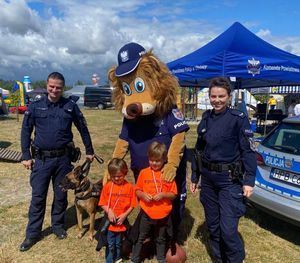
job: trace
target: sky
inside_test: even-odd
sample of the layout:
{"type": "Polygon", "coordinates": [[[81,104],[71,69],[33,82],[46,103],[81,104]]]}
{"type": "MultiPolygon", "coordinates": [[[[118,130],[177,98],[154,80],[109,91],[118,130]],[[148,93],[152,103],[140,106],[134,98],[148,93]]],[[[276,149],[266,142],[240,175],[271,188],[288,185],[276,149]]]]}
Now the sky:
{"type": "Polygon", "coordinates": [[[9,80],[23,80],[24,75],[29,75],[32,81],[45,80],[50,72],[57,71],[63,73],[66,79],[66,84],[71,86],[78,80],[86,84],[91,84],[92,74],[97,73],[100,77],[100,84],[104,84],[107,80],[107,72],[112,66],[117,64],[117,54],[119,49],[128,42],[136,42],[144,46],[147,50],[153,48],[153,52],[165,63],[169,62],[189,53],[203,46],[226,30],[235,22],[239,22],[258,36],[275,46],[296,55],[300,55],[300,29],[298,21],[300,17],[300,1],[296,0],[180,0],[48,0],[41,1],[35,0],[0,0],[0,79],[9,80]]]}

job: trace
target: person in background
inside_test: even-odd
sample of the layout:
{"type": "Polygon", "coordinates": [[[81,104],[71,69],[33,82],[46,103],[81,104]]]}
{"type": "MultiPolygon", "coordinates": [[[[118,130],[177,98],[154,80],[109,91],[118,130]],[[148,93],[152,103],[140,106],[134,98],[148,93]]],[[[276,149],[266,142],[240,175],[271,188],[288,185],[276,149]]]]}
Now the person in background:
{"type": "Polygon", "coordinates": [[[300,116],[300,102],[298,101],[294,108],[294,116],[300,116]]]}
{"type": "Polygon", "coordinates": [[[277,102],[276,98],[274,96],[270,96],[269,101],[268,99],[268,103],[270,106],[270,110],[274,110],[276,108],[277,102]]]}
{"type": "Polygon", "coordinates": [[[150,166],[140,171],[136,185],[136,194],[140,201],[141,213],[138,238],[136,244],[134,244],[132,253],[131,262],[136,263],[140,262],[140,254],[143,243],[146,239],[152,236],[151,233],[154,234],[156,246],[156,255],[158,263],[166,263],[165,255],[167,243],[167,227],[170,226],[171,220],[170,215],[172,208],[172,203],[171,201],[175,199],[177,194],[177,189],[175,181],[169,182],[163,180],[162,169],[167,160],[167,149],[165,145],[156,141],[150,144],[148,151],[149,165],[150,166]]]}
{"type": "Polygon", "coordinates": [[[246,208],[245,199],[252,195],[255,180],[256,168],[255,145],[253,139],[253,133],[248,119],[243,112],[228,107],[231,93],[230,82],[225,78],[219,77],[211,80],[209,87],[209,94],[210,102],[213,108],[203,113],[201,121],[197,129],[198,136],[195,148],[196,153],[192,161],[192,175],[190,189],[193,194],[197,191],[199,180],[201,174],[201,186],[200,199],[204,208],[206,221],[209,233],[209,242],[212,253],[217,262],[230,262],[239,263],[243,262],[245,255],[244,245],[238,233],[238,225],[240,217],[244,215],[246,208]]]}
{"type": "Polygon", "coordinates": [[[32,190],[32,196],[28,215],[29,219],[26,231],[26,237],[20,246],[20,251],[26,251],[32,247],[41,237],[41,233],[46,207],[46,202],[49,184],[52,180],[54,198],[52,203],[51,218],[52,230],[59,240],[67,237],[67,233],[64,226],[65,213],[67,206],[67,193],[62,191],[59,185],[67,173],[69,173],[72,169],[71,161],[73,158],[74,149],[72,129],[72,123],[74,123],[80,134],[86,150],[86,158],[91,161],[94,159],[94,152],[90,136],[84,116],[76,104],[73,100],[62,97],[65,81],[64,76],[58,72],[52,72],[47,79],[47,96],[30,104],[28,109],[25,113],[22,125],[21,136],[22,163],[26,169],[31,170],[30,183],[32,190]],[[34,129],[34,138],[32,142],[31,135],[34,129]],[[30,153],[30,146],[32,150],[30,153]]]}
{"type": "Polygon", "coordinates": [[[295,116],[295,112],[294,109],[296,105],[296,101],[297,100],[293,99],[292,98],[290,106],[288,108],[288,117],[290,117],[295,116]]]}
{"type": "Polygon", "coordinates": [[[122,242],[124,233],[127,229],[125,225],[129,225],[127,218],[137,204],[134,188],[125,178],[128,172],[128,168],[126,163],[123,159],[113,158],[108,165],[108,171],[110,175],[111,181],[104,185],[99,202],[99,204],[105,212],[109,222],[106,240],[107,241],[106,252],[106,263],[117,263],[122,262],[122,242]]]}

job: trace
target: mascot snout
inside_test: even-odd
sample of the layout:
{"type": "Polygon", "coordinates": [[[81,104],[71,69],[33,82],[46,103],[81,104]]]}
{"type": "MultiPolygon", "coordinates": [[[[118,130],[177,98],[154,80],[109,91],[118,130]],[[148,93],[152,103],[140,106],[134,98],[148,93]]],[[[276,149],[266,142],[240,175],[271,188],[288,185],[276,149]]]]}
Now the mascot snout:
{"type": "Polygon", "coordinates": [[[141,115],[143,111],[142,108],[142,104],[140,103],[131,103],[133,104],[129,104],[126,108],[126,112],[128,116],[132,118],[136,118],[140,116],[141,115]]]}

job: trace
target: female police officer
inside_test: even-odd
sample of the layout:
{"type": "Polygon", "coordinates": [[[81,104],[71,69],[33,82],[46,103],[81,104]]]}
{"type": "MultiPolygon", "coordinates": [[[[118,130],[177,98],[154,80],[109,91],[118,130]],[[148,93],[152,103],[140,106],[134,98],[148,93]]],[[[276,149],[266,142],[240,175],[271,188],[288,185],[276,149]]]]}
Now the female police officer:
{"type": "Polygon", "coordinates": [[[242,262],[245,256],[244,246],[238,234],[238,226],[239,218],[244,215],[246,209],[244,199],[252,194],[255,179],[256,163],[255,153],[252,141],[253,136],[248,119],[243,112],[228,108],[228,104],[230,99],[230,85],[227,79],[219,77],[211,80],[209,87],[209,94],[210,102],[213,108],[203,113],[202,119],[197,129],[198,137],[196,145],[196,157],[192,163],[192,182],[190,188],[191,192],[195,192],[200,175],[201,173],[201,188],[200,199],[205,211],[206,222],[210,236],[210,246],[213,254],[216,258],[218,262],[231,262],[238,263],[242,262]]]}

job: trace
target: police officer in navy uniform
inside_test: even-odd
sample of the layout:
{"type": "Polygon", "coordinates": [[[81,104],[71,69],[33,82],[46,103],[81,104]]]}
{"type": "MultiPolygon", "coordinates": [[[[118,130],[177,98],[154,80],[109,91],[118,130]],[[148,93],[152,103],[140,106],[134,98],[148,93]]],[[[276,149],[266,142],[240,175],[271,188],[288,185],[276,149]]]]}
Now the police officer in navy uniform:
{"type": "Polygon", "coordinates": [[[73,136],[71,129],[73,123],[75,124],[82,138],[86,151],[86,158],[91,161],[94,159],[94,152],[89,132],[83,115],[76,104],[72,99],[67,99],[62,96],[65,83],[64,76],[57,72],[52,72],[47,79],[47,96],[43,97],[39,100],[31,103],[25,114],[23,121],[21,135],[22,163],[25,168],[32,170],[30,177],[30,182],[32,189],[32,197],[28,215],[29,219],[26,231],[26,237],[20,247],[20,251],[25,251],[31,248],[41,237],[41,232],[45,213],[47,194],[50,180],[52,180],[53,191],[54,195],[52,206],[51,215],[52,230],[59,240],[67,237],[67,233],[64,227],[65,212],[67,207],[67,193],[62,191],[59,186],[64,176],[72,170],[71,159],[73,158],[74,148],[72,144],[73,136]],[[32,142],[31,135],[34,128],[34,138],[32,142]],[[30,152],[31,145],[33,150],[30,152]]]}
{"type": "Polygon", "coordinates": [[[192,175],[190,189],[193,193],[197,191],[197,185],[201,174],[201,184],[200,200],[204,208],[207,226],[210,236],[210,246],[213,254],[218,262],[223,262],[238,263],[243,262],[245,255],[244,245],[238,234],[238,225],[239,219],[246,212],[245,199],[251,196],[255,181],[256,166],[255,147],[249,121],[243,112],[228,108],[228,104],[230,99],[230,84],[226,78],[219,77],[211,80],[209,87],[209,94],[210,102],[213,108],[203,113],[202,119],[197,129],[198,137],[196,145],[196,152],[195,157],[192,162],[192,175]]]}

